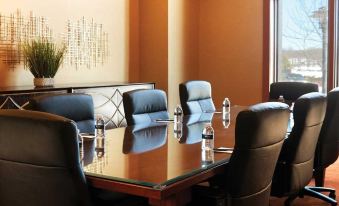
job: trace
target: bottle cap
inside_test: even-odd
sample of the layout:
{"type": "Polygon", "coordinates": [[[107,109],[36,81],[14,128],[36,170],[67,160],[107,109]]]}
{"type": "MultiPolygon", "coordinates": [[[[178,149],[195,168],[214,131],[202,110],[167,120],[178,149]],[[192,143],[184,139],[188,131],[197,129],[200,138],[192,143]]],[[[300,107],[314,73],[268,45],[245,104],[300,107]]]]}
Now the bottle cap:
{"type": "Polygon", "coordinates": [[[103,119],[103,115],[101,114],[97,114],[96,117],[97,121],[99,119],[103,119]]]}
{"type": "Polygon", "coordinates": [[[229,101],[230,103],[229,98],[226,97],[223,102],[223,106],[228,105],[229,105],[229,101]]]}

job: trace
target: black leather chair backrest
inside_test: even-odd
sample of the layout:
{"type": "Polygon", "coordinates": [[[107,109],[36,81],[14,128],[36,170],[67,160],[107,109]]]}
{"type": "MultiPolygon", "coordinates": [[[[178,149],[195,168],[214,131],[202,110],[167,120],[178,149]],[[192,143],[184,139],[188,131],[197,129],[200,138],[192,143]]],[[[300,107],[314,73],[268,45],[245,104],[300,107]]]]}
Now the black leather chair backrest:
{"type": "Polygon", "coordinates": [[[167,109],[167,99],[165,91],[154,89],[143,89],[141,90],[135,90],[123,93],[123,100],[125,115],[126,120],[128,125],[141,124],[149,123],[154,121],[157,119],[168,119],[169,115],[167,109]]]}
{"type": "Polygon", "coordinates": [[[268,102],[255,105],[244,111],[240,112],[236,119],[235,140],[235,145],[233,153],[231,157],[228,169],[226,181],[228,197],[229,205],[259,205],[264,206],[269,204],[270,191],[272,178],[276,164],[286,133],[289,115],[288,105],[276,102],[268,102]]]}
{"type": "Polygon", "coordinates": [[[211,85],[209,82],[205,81],[200,81],[196,80],[194,81],[188,81],[180,84],[179,87],[180,100],[183,111],[185,115],[187,115],[195,113],[209,112],[213,112],[215,111],[215,107],[212,98],[211,89],[211,85]]]}
{"type": "Polygon", "coordinates": [[[94,133],[95,129],[94,107],[92,98],[90,95],[82,94],[49,94],[35,97],[31,99],[28,108],[36,111],[40,111],[49,113],[54,114],[65,117],[72,120],[76,122],[77,126],[81,133],[94,133]]]}
{"type": "Polygon", "coordinates": [[[292,102],[296,101],[299,97],[305,94],[313,92],[317,92],[319,91],[318,86],[317,84],[300,82],[275,82],[270,85],[270,89],[269,96],[270,100],[277,100],[281,94],[287,102],[292,102]]]}
{"type": "Polygon", "coordinates": [[[280,155],[279,160],[275,174],[275,181],[277,182],[274,193],[278,196],[283,196],[289,193],[296,193],[304,188],[311,180],[313,173],[313,169],[314,155],[320,131],[323,123],[326,106],[326,96],[317,92],[312,92],[304,95],[298,98],[294,106],[293,117],[294,115],[294,126],[288,138],[286,139],[280,155]]]}
{"type": "Polygon", "coordinates": [[[323,124],[321,130],[316,151],[315,156],[314,168],[325,168],[332,164],[337,160],[339,153],[339,124],[338,126],[339,120],[339,86],[328,93],[327,98],[327,105],[326,112],[323,124]]]}
{"type": "Polygon", "coordinates": [[[23,206],[27,205],[42,206],[86,206],[90,204],[88,191],[86,185],[85,178],[80,165],[76,126],[73,121],[62,117],[46,113],[32,111],[16,110],[0,110],[0,206],[23,206]]]}

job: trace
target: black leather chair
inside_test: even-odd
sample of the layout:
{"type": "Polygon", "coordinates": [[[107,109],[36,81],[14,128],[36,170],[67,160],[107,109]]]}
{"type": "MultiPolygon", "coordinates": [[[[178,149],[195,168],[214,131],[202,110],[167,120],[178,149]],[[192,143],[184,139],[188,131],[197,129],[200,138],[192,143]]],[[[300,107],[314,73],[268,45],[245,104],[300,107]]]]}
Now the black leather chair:
{"type": "Polygon", "coordinates": [[[286,103],[290,104],[295,101],[301,96],[308,93],[313,92],[317,92],[319,91],[318,86],[317,84],[300,82],[275,82],[270,85],[270,89],[269,96],[270,100],[273,101],[278,99],[280,95],[283,95],[284,99],[285,99],[286,103]]]}
{"type": "Polygon", "coordinates": [[[326,168],[332,164],[338,159],[339,151],[339,129],[338,125],[339,119],[339,86],[328,93],[327,98],[327,105],[326,112],[319,138],[315,154],[314,167],[314,175],[316,186],[320,188],[314,188],[314,190],[319,191],[328,191],[334,194],[335,190],[328,188],[322,188],[324,185],[325,176],[325,172],[326,168]]]}
{"type": "MultiPolygon", "coordinates": [[[[227,167],[225,177],[219,177],[213,180],[213,185],[220,185],[225,191],[216,189],[217,193],[225,195],[226,201],[226,205],[239,206],[269,206],[269,201],[272,178],[278,157],[285,137],[289,115],[288,105],[276,102],[258,104],[251,107],[247,110],[240,112],[236,119],[235,138],[235,145],[234,150],[227,167]]],[[[202,192],[198,190],[201,195],[198,195],[198,205],[207,205],[199,197],[209,192],[202,192]]]]}
{"type": "Polygon", "coordinates": [[[125,115],[126,120],[128,125],[143,124],[152,122],[158,119],[168,119],[169,115],[167,109],[167,99],[165,91],[154,89],[143,89],[141,90],[135,90],[123,93],[123,100],[125,115]]]}
{"type": "Polygon", "coordinates": [[[212,98],[211,89],[211,85],[209,82],[205,81],[200,81],[196,80],[194,81],[188,81],[180,84],[179,87],[180,100],[183,111],[185,115],[187,115],[195,113],[210,112],[214,112],[215,111],[215,107],[212,98]]]}
{"type": "Polygon", "coordinates": [[[46,95],[38,96],[31,99],[29,103],[28,109],[50,113],[65,117],[72,120],[76,122],[77,126],[81,133],[90,133],[94,134],[95,129],[94,110],[93,101],[91,96],[84,94],[48,94],[46,95]]]}
{"type": "MultiPolygon", "coordinates": [[[[302,197],[305,195],[315,196],[313,191],[306,187],[312,179],[313,171],[314,157],[319,135],[324,119],[326,107],[326,99],[325,95],[315,92],[306,94],[297,99],[294,106],[293,117],[294,115],[294,126],[289,136],[285,141],[275,170],[272,187],[272,195],[274,196],[281,197],[288,196],[285,202],[285,205],[290,205],[293,200],[298,196],[302,197]]],[[[324,195],[319,198],[328,201],[333,205],[336,205],[335,201],[324,195]]]]}
{"type": "Polygon", "coordinates": [[[91,205],[89,192],[88,192],[84,175],[80,165],[78,144],[77,139],[77,129],[74,122],[65,118],[58,116],[41,112],[18,110],[0,110],[0,206],[24,206],[28,205],[41,206],[84,206],[91,205]]]}

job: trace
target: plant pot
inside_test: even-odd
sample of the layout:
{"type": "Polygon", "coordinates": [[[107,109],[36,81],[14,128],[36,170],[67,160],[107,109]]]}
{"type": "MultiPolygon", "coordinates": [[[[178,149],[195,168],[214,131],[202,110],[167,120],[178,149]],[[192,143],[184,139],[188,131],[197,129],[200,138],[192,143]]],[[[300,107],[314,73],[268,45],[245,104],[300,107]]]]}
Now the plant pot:
{"type": "Polygon", "coordinates": [[[34,78],[34,86],[39,87],[50,87],[54,85],[54,78],[34,78]]]}

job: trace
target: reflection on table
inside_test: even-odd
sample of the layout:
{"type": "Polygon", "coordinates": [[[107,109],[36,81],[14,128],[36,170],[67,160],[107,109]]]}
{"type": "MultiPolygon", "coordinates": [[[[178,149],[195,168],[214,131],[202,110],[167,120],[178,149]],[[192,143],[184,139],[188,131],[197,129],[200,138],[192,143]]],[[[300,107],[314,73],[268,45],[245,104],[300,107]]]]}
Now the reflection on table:
{"type": "Polygon", "coordinates": [[[211,123],[213,118],[214,113],[198,113],[196,114],[188,115],[184,117],[183,126],[182,132],[183,134],[179,141],[180,143],[193,144],[201,142],[201,135],[203,130],[206,125],[211,123]]]}
{"type": "Polygon", "coordinates": [[[112,180],[130,183],[138,185],[157,188],[165,185],[169,185],[182,179],[201,172],[209,168],[215,167],[228,161],[230,154],[224,153],[215,153],[212,161],[208,162],[202,161],[201,144],[201,133],[205,125],[211,122],[215,132],[215,147],[234,147],[234,133],[235,119],[238,113],[247,107],[233,107],[230,116],[230,124],[228,128],[224,127],[223,117],[221,113],[208,113],[191,115],[186,117],[183,125],[182,138],[176,139],[173,131],[174,123],[154,123],[146,125],[138,125],[125,128],[119,128],[107,131],[104,143],[100,143],[105,147],[100,151],[104,154],[99,156],[100,152],[97,147],[97,140],[88,141],[84,141],[81,148],[83,168],[87,177],[97,177],[112,180]]]}
{"type": "Polygon", "coordinates": [[[167,139],[167,124],[161,123],[151,123],[149,124],[136,125],[129,127],[127,127],[125,131],[124,139],[123,144],[123,153],[126,154],[136,154],[145,152],[153,150],[162,146],[166,143],[167,139]]]}

